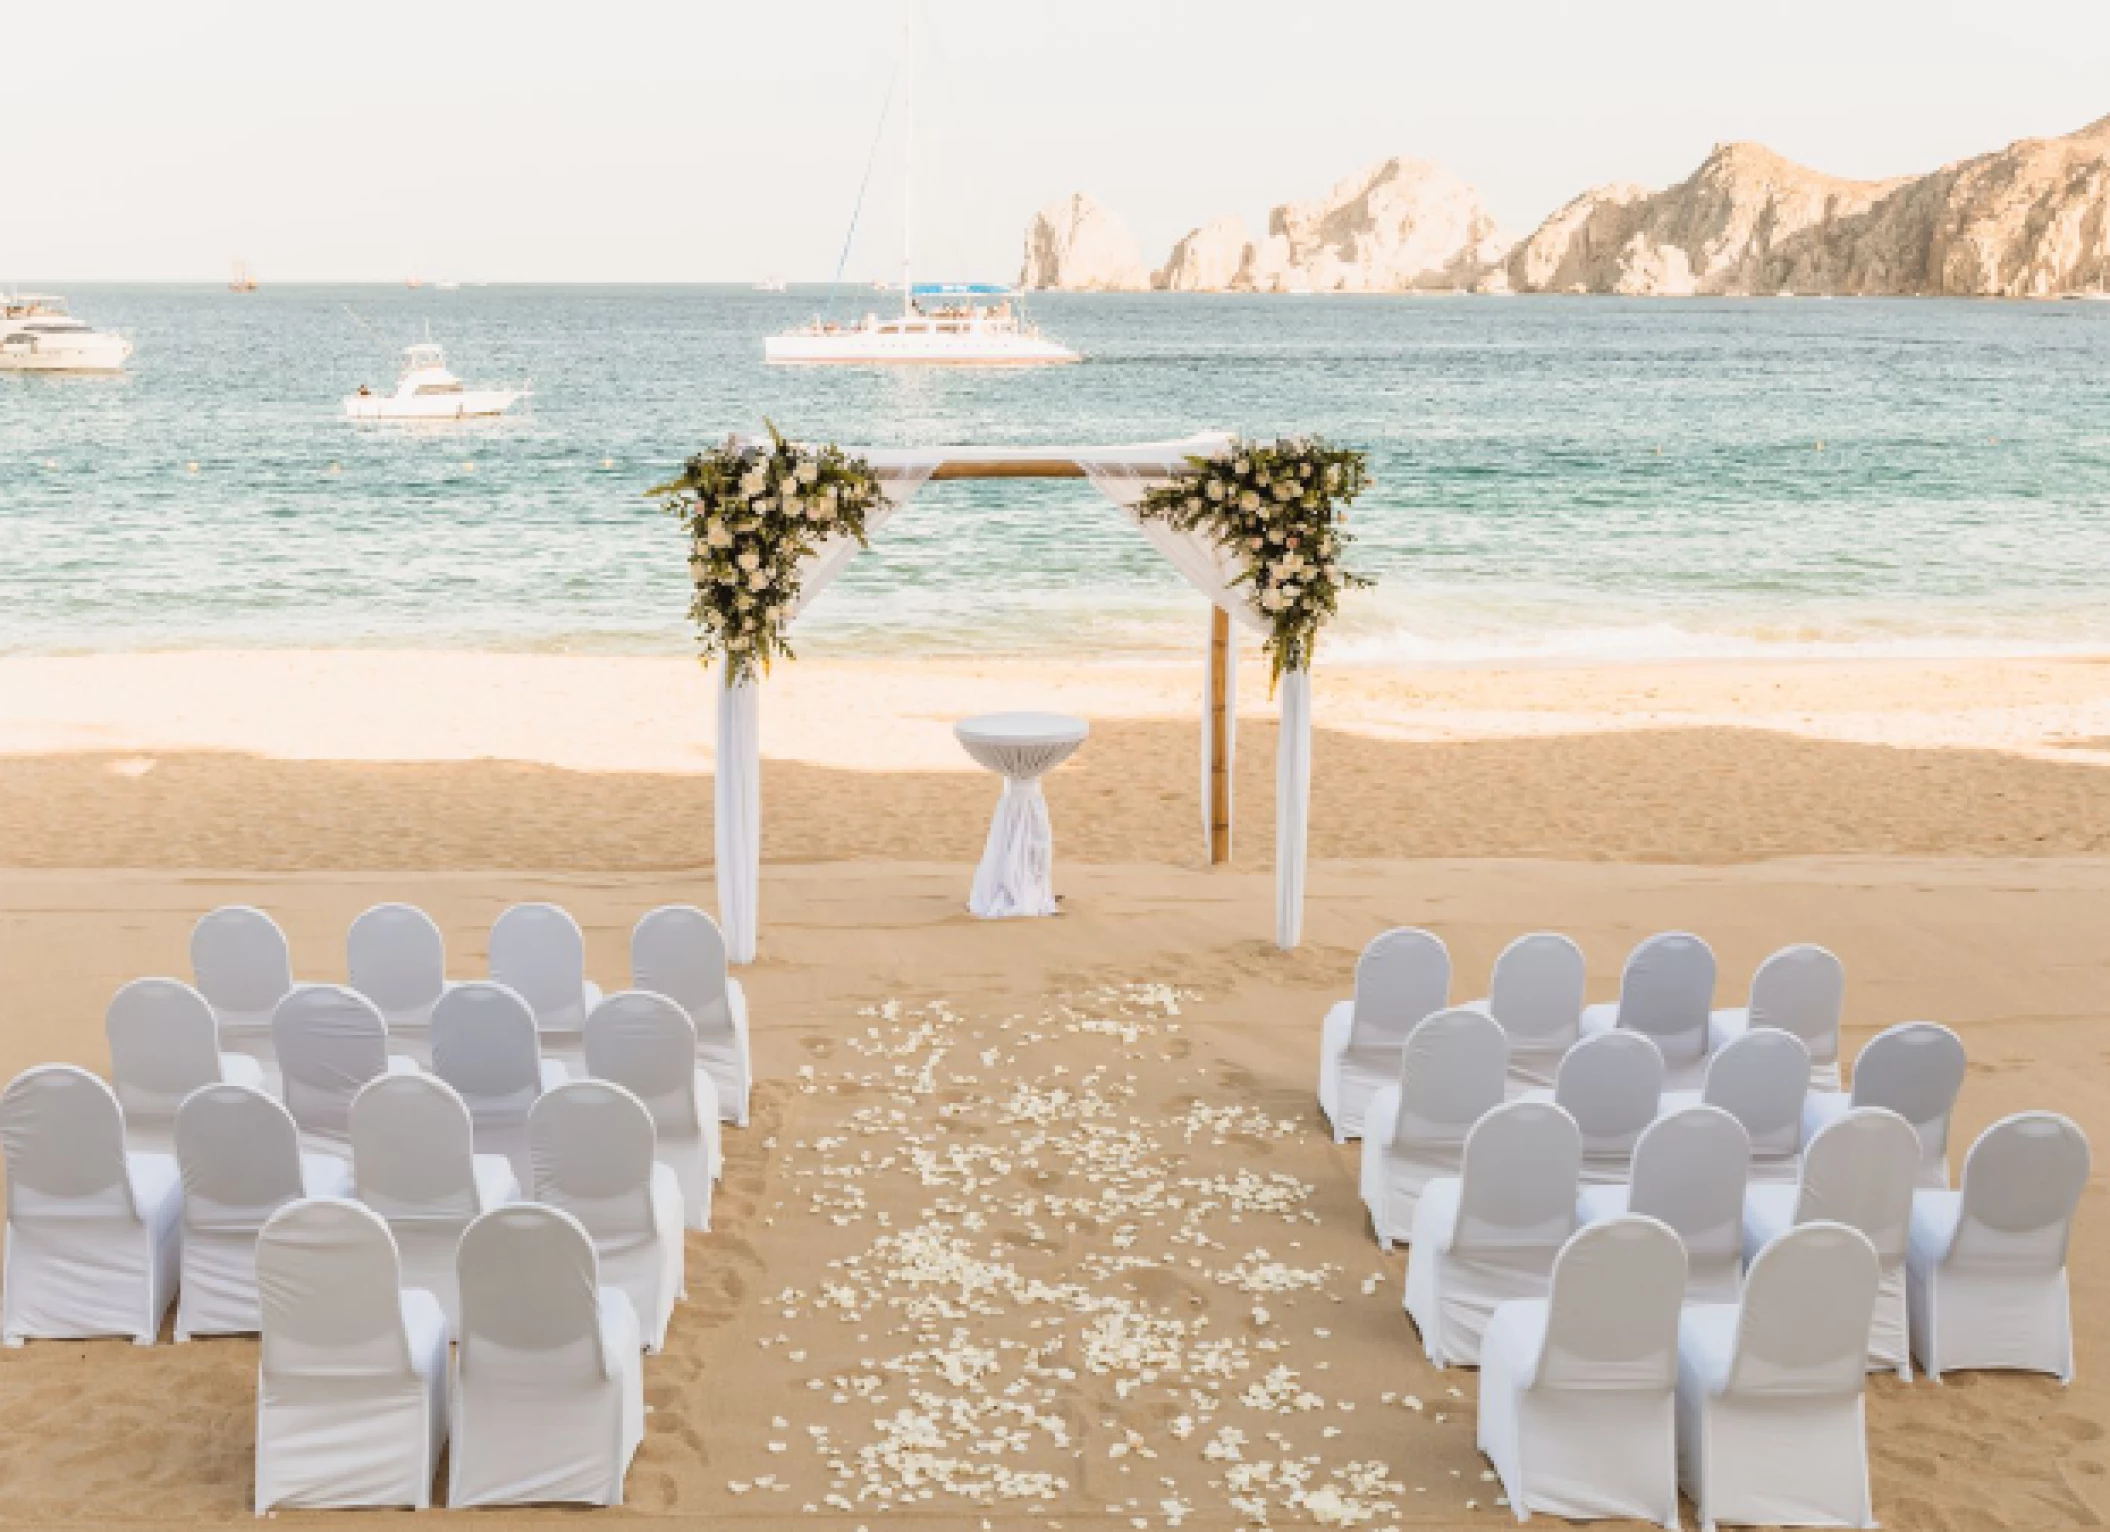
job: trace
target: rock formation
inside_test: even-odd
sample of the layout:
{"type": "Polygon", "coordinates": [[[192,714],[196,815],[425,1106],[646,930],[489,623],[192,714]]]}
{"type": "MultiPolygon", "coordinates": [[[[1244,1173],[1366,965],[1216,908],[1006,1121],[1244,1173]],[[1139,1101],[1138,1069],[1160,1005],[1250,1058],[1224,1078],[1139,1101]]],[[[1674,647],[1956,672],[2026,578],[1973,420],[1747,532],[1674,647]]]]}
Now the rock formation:
{"type": "Polygon", "coordinates": [[[1515,290],[1650,295],[1813,293],[2028,297],[2095,286],[2110,258],[2110,117],[2068,136],[2026,141],[1919,176],[1876,182],[1845,181],[1807,169],[1754,144],[1721,145],[1687,181],[1657,193],[1618,185],[1589,191],[1557,212],[1510,253],[1506,271],[1515,290]]]}
{"type": "Polygon", "coordinates": [[[1038,211],[1026,231],[1021,287],[1086,291],[1121,291],[1147,288],[1151,282],[1134,237],[1121,220],[1081,192],[1038,211]]]}
{"type": "Polygon", "coordinates": [[[1165,265],[1152,275],[1152,287],[1179,291],[1220,291],[1230,288],[1248,258],[1250,244],[1243,221],[1234,216],[1224,216],[1195,229],[1176,243],[1165,265]]]}

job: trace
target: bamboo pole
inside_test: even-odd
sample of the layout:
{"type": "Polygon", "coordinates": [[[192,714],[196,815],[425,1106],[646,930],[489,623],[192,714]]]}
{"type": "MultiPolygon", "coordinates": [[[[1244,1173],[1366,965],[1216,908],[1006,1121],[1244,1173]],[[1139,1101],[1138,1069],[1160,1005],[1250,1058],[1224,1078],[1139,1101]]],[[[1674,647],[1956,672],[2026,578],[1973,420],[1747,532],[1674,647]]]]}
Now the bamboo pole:
{"type": "Polygon", "coordinates": [[[1208,726],[1211,743],[1211,769],[1209,787],[1209,855],[1211,865],[1225,865],[1231,857],[1231,781],[1228,686],[1231,633],[1229,615],[1220,607],[1211,605],[1210,670],[1211,682],[1208,726]]]}

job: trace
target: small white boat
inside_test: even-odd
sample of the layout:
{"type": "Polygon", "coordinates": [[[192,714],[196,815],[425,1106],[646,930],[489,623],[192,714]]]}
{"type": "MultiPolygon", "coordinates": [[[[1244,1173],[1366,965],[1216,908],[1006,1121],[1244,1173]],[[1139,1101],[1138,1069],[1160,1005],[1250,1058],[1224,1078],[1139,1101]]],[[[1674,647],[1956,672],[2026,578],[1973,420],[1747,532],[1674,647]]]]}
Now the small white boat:
{"type": "Polygon", "coordinates": [[[786,282],[782,279],[770,278],[755,283],[753,290],[765,293],[783,293],[788,290],[786,282]]]}
{"type": "Polygon", "coordinates": [[[447,368],[441,346],[428,341],[407,346],[401,372],[394,392],[383,395],[362,385],[358,392],[344,400],[345,413],[351,420],[441,421],[502,416],[529,391],[525,388],[471,389],[447,368]]]}
{"type": "Polygon", "coordinates": [[[52,295],[20,294],[0,297],[0,370],[31,372],[120,373],[134,350],[130,341],[118,333],[98,330],[69,315],[65,299],[52,295]]]}

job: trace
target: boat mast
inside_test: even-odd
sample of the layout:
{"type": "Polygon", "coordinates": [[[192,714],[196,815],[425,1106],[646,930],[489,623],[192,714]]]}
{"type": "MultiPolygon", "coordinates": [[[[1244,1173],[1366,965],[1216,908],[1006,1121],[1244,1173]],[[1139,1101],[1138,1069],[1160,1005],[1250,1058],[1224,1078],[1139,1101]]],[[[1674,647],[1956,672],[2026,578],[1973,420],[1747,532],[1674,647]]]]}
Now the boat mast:
{"type": "Polygon", "coordinates": [[[904,109],[904,194],[901,284],[904,318],[914,313],[911,267],[911,242],[914,206],[914,140],[915,136],[913,0],[904,6],[903,44],[904,48],[903,66],[905,78],[904,109]]]}

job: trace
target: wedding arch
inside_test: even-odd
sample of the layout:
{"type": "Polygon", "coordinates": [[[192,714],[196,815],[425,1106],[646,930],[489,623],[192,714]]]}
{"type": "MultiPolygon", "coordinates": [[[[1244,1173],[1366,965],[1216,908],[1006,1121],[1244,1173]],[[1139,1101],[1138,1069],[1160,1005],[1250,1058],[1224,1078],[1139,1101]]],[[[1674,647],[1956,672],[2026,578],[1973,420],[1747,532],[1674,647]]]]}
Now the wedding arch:
{"type": "Polygon", "coordinates": [[[1362,454],[1304,437],[1256,443],[1218,432],[1127,446],[847,448],[789,443],[772,430],[769,439],[738,437],[687,462],[680,477],[650,492],[667,500],[689,533],[695,619],[706,658],[718,663],[715,858],[720,915],[731,960],[753,962],[758,940],[761,818],[759,713],[762,682],[773,659],[789,656],[788,628],[929,481],[1084,477],[1212,604],[1201,750],[1203,825],[1210,863],[1230,860],[1236,688],[1232,623],[1263,636],[1282,701],[1276,775],[1276,944],[1287,951],[1300,943],[1307,859],[1311,740],[1311,660],[1317,632],[1334,613],[1340,590],[1364,582],[1341,568],[1347,505],[1367,484],[1362,454]]]}

